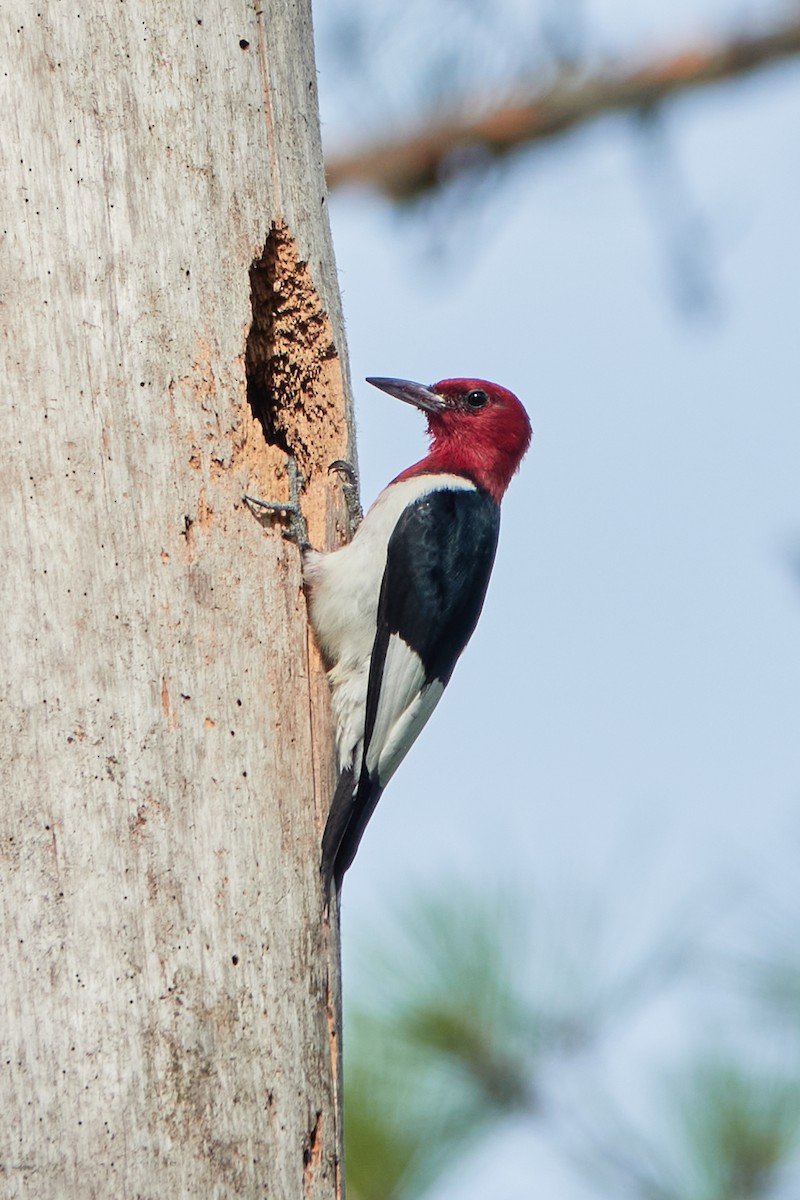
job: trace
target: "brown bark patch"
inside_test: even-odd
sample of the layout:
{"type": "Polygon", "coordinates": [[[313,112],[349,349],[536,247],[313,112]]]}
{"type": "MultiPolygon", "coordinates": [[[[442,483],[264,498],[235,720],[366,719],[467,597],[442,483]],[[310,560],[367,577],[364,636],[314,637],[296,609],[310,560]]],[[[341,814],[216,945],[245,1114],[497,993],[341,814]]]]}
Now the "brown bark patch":
{"type": "Polygon", "coordinates": [[[271,227],[262,255],[252,263],[250,275],[253,320],[246,343],[245,362],[248,401],[268,444],[294,457],[307,482],[315,472],[324,472],[348,442],[342,403],[343,381],[331,323],[316,290],[306,263],[300,259],[288,227],[279,221],[271,227]]]}
{"type": "Polygon", "coordinates": [[[323,1114],[321,1110],[317,1110],[314,1123],[308,1133],[303,1145],[304,1190],[308,1190],[309,1186],[319,1169],[322,1156],[322,1139],[321,1134],[322,1130],[323,1114]]]}

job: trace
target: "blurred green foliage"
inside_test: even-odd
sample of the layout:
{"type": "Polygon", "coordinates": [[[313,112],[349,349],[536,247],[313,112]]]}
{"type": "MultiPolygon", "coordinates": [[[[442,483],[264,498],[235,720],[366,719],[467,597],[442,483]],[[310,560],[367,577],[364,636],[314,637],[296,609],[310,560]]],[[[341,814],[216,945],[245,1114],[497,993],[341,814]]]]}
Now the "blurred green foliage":
{"type": "Polygon", "coordinates": [[[785,957],[761,962],[758,972],[740,970],[741,994],[755,993],[758,1003],[734,1038],[730,1023],[702,1039],[704,1047],[679,1068],[653,1070],[652,1104],[637,1104],[634,1120],[620,1110],[606,1073],[619,1041],[666,989],[695,981],[703,963],[697,927],[686,923],[655,938],[634,962],[614,958],[614,929],[603,926],[601,905],[563,905],[557,919],[526,897],[485,899],[453,883],[400,909],[380,939],[366,940],[356,975],[358,1001],[348,1005],[345,1033],[346,1167],[350,1200],[417,1200],[432,1191],[439,1179],[506,1119],[521,1119],[603,1197],[632,1197],[641,1200],[776,1200],[800,1195],[797,1170],[800,1145],[800,1057],[789,1033],[797,1031],[800,966],[785,957]],[[763,1036],[765,1015],[774,1052],[768,1056],[763,1036]]]}

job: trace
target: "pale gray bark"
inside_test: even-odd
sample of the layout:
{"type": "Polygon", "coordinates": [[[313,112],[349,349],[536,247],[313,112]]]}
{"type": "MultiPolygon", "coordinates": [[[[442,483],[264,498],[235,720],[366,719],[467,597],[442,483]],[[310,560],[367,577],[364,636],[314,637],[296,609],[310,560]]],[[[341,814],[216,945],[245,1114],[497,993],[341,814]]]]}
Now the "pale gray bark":
{"type": "Polygon", "coordinates": [[[305,501],[315,544],[332,544],[341,525],[327,464],[352,455],[342,324],[325,206],[309,1],[90,0],[36,5],[19,0],[0,7],[2,214],[0,249],[3,421],[0,712],[0,913],[3,931],[0,1186],[3,1196],[65,1200],[204,1197],[328,1198],[340,1191],[337,1075],[338,946],[323,917],[317,853],[333,770],[326,686],[307,628],[298,550],[256,523],[240,501],[245,490],[267,497],[285,488],[283,446],[294,450],[310,483],[305,501]],[[247,402],[245,348],[252,317],[250,266],[268,249],[254,294],[264,338],[249,352],[274,411],[270,447],[247,402]]]}

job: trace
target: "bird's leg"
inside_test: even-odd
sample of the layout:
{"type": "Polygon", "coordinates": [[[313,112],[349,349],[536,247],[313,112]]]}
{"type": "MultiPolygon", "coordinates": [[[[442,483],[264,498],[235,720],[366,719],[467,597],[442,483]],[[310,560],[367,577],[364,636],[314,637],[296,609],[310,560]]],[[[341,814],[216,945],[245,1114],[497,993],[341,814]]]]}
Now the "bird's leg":
{"type": "Polygon", "coordinates": [[[354,535],[363,519],[363,512],[360,501],[357,475],[352,465],[344,460],[335,460],[328,468],[329,472],[337,472],[342,482],[342,490],[347,512],[348,528],[350,539],[354,535]]]}
{"type": "Polygon", "coordinates": [[[254,516],[263,524],[262,517],[269,519],[276,517],[288,518],[288,528],[283,531],[283,537],[294,542],[302,551],[310,547],[306,520],[302,512],[300,498],[303,480],[294,456],[287,459],[287,473],[289,478],[290,498],[288,502],[265,501],[245,494],[243,499],[254,516]]]}

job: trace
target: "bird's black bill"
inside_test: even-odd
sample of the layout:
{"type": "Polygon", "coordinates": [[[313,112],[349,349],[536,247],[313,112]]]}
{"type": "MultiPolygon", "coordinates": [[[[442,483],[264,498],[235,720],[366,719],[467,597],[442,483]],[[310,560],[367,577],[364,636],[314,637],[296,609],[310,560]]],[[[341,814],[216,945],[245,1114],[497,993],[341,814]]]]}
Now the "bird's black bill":
{"type": "Polygon", "coordinates": [[[439,412],[448,407],[443,398],[426,386],[412,381],[400,379],[379,377],[367,377],[366,381],[377,388],[401,400],[423,410],[431,412],[439,412]]]}

